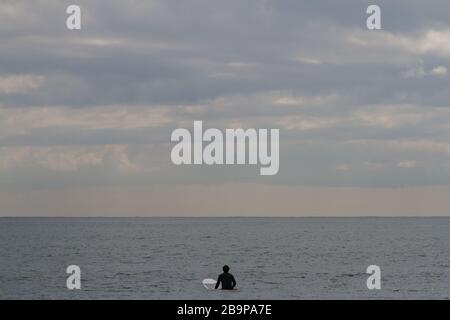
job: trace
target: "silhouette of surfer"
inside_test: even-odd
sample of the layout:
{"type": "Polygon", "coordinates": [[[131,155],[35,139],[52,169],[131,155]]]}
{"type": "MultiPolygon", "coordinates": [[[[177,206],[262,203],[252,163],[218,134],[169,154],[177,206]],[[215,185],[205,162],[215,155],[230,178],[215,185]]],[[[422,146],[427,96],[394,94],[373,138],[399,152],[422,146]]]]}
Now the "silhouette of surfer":
{"type": "Polygon", "coordinates": [[[221,282],[222,285],[221,288],[223,290],[233,290],[236,285],[236,282],[234,276],[228,271],[230,270],[229,266],[225,265],[224,267],[223,265],[223,273],[219,275],[215,288],[217,290],[221,282]]]}

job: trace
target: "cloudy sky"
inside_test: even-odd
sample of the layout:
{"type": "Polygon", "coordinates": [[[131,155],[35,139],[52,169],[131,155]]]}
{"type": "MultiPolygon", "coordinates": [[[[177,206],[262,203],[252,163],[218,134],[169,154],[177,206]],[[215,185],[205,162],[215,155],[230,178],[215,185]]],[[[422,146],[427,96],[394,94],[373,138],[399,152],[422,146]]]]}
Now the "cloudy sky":
{"type": "Polygon", "coordinates": [[[164,216],[173,215],[450,215],[450,2],[446,0],[377,1],[382,10],[382,30],[366,30],[366,7],[373,2],[354,0],[305,1],[293,0],[182,0],[37,1],[1,0],[0,5],[0,215],[164,216]],[[174,166],[170,160],[170,134],[176,127],[192,128],[193,120],[203,120],[205,128],[280,128],[280,170],[277,176],[259,176],[259,166],[174,166]],[[66,30],[66,6],[77,3],[82,8],[82,30],[66,30]]]}

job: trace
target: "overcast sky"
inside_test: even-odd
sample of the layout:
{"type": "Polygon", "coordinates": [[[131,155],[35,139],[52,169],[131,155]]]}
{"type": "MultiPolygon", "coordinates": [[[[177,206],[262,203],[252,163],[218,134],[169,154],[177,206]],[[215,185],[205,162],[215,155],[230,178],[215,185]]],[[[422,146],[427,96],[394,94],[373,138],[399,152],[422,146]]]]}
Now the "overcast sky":
{"type": "Polygon", "coordinates": [[[206,215],[450,215],[450,2],[445,0],[376,1],[382,8],[382,31],[366,30],[366,7],[374,1],[347,0],[311,1],[287,0],[182,0],[36,1],[2,0],[0,4],[0,216],[36,215],[132,216],[206,215]],[[259,166],[174,166],[170,160],[170,134],[176,127],[192,128],[194,120],[203,120],[205,128],[280,128],[280,170],[277,176],[259,176],[259,166]],[[77,3],[82,8],[82,30],[66,30],[66,6],[77,3]]]}

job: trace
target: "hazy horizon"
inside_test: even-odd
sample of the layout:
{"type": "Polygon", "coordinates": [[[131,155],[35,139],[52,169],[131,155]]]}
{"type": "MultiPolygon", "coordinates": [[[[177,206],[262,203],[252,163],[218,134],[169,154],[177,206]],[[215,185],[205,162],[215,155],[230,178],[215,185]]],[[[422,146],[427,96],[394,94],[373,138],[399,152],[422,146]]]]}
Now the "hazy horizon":
{"type": "Polygon", "coordinates": [[[250,219],[258,218],[265,219],[323,219],[347,219],[358,218],[369,219],[373,218],[378,219],[378,218],[383,219],[385,218],[390,219],[403,218],[407,219],[410,218],[414,219],[441,218],[449,218],[449,216],[440,215],[432,216],[386,216],[366,216],[368,215],[360,216],[321,216],[317,215],[313,216],[285,216],[281,215],[277,216],[245,216],[241,215],[229,216],[169,216],[129,216],[95,216],[91,215],[87,216],[72,216],[67,215],[63,216],[0,216],[0,219],[31,218],[56,219],[127,219],[144,219],[148,218],[163,219],[224,219],[231,219],[237,218],[250,219]]]}

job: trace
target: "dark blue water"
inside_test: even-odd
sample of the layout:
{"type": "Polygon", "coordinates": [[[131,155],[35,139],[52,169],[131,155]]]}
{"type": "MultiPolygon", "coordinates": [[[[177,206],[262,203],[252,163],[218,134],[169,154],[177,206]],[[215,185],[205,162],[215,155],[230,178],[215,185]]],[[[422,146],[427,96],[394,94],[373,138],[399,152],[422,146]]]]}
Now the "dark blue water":
{"type": "Polygon", "coordinates": [[[259,299],[332,299],[367,298],[422,299],[429,298],[450,299],[450,218],[0,218],[0,299],[120,299],[259,299]],[[208,291],[201,286],[202,278],[216,278],[223,264],[228,264],[238,283],[238,290],[234,292],[208,291]],[[75,264],[81,267],[82,290],[67,290],[66,285],[66,266],[75,264]],[[366,268],[373,264],[381,266],[381,290],[368,290],[366,268]]]}

